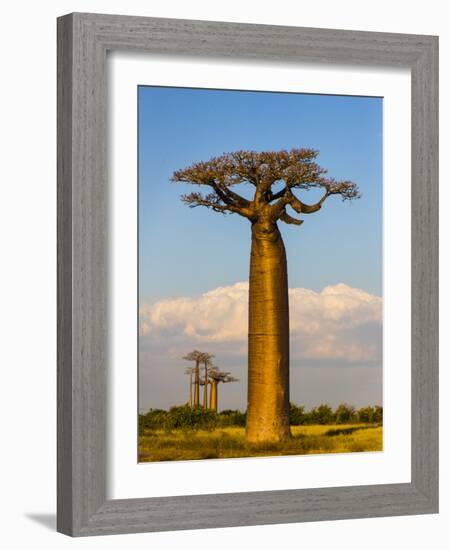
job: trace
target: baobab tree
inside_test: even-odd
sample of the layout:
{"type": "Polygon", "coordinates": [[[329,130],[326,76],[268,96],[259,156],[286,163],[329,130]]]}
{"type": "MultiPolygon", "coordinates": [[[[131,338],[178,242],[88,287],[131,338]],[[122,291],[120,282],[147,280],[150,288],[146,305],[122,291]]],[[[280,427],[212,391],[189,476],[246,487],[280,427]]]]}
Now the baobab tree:
{"type": "Polygon", "coordinates": [[[329,197],[339,195],[344,201],[359,198],[358,186],[350,181],[338,181],[325,175],[327,171],[315,162],[318,151],[303,148],[273,152],[238,151],[197,163],[173,173],[171,180],[207,187],[208,193],[193,192],[182,196],[182,201],[191,208],[202,206],[223,214],[238,214],[248,220],[251,226],[251,249],[249,283],[248,370],[248,397],[246,435],[249,442],[269,441],[274,443],[290,437],[289,418],[289,316],[287,262],[284,244],[277,221],[300,226],[304,220],[288,213],[288,207],[301,216],[318,212],[329,197]],[[320,187],[324,193],[316,203],[308,204],[295,193],[320,187]],[[236,184],[248,184],[255,189],[251,199],[245,198],[232,189],[236,184]]]}
{"type": "Polygon", "coordinates": [[[219,383],[225,383],[236,382],[240,380],[230,375],[232,373],[220,371],[216,366],[209,372],[209,382],[211,386],[210,397],[210,401],[209,408],[217,412],[218,408],[218,387],[219,383]]]}
{"type": "Polygon", "coordinates": [[[203,387],[203,399],[202,408],[207,410],[208,406],[208,385],[211,385],[211,374],[219,369],[213,365],[211,359],[215,356],[205,353],[203,358],[204,362],[204,369],[199,380],[200,387],[203,387]]]}
{"type": "Polygon", "coordinates": [[[203,362],[204,368],[204,384],[203,405],[203,409],[207,409],[208,405],[208,374],[209,370],[212,366],[212,360],[215,355],[204,352],[202,355],[201,361],[203,362]]]}
{"type": "Polygon", "coordinates": [[[188,404],[191,409],[193,405],[192,385],[193,387],[193,376],[195,372],[195,368],[193,367],[189,367],[185,370],[185,374],[189,376],[189,395],[188,404]]]}
{"type": "Polygon", "coordinates": [[[199,407],[200,395],[199,385],[200,377],[200,364],[204,353],[198,350],[193,350],[184,356],[183,359],[195,362],[195,367],[193,367],[194,371],[194,392],[193,407],[199,407]]]}

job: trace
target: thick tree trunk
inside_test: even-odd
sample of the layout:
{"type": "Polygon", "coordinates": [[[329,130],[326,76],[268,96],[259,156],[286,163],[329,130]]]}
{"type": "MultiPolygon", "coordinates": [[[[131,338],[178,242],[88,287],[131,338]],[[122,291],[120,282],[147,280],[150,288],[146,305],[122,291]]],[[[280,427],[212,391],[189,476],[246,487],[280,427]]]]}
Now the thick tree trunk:
{"type": "Polygon", "coordinates": [[[208,396],[208,376],[207,365],[205,362],[205,382],[204,386],[203,403],[203,409],[207,410],[206,409],[208,408],[207,400],[208,396]]]}
{"type": "Polygon", "coordinates": [[[189,407],[192,408],[192,373],[191,371],[189,382],[189,407]]]}
{"type": "Polygon", "coordinates": [[[197,361],[195,370],[194,387],[194,408],[200,407],[199,406],[199,391],[200,393],[199,386],[199,362],[197,361]]]}
{"type": "Polygon", "coordinates": [[[217,382],[213,380],[211,384],[210,395],[210,409],[211,409],[217,412],[218,407],[217,390],[218,383],[217,382]]]}
{"type": "Polygon", "coordinates": [[[252,227],[252,240],[249,285],[249,332],[248,365],[248,399],[246,437],[249,442],[278,442],[290,437],[289,418],[289,319],[287,266],[285,250],[281,235],[276,225],[261,227],[254,223],[252,227]]]}

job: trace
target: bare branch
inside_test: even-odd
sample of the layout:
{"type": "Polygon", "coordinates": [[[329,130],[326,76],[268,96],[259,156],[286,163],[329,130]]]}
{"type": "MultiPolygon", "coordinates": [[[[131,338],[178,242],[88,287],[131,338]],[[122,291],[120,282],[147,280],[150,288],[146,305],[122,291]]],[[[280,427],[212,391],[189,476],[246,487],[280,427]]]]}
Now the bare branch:
{"type": "Polygon", "coordinates": [[[191,208],[194,208],[199,206],[203,206],[224,214],[229,213],[236,213],[248,218],[252,216],[252,211],[248,208],[237,206],[231,203],[227,204],[221,204],[221,198],[214,193],[209,194],[205,196],[198,192],[194,192],[189,194],[181,196],[181,200],[191,208]]]}
{"type": "Polygon", "coordinates": [[[239,380],[239,379],[232,376],[228,374],[222,381],[223,383],[238,382],[239,380]]]}
{"type": "Polygon", "coordinates": [[[279,217],[279,219],[288,224],[298,225],[298,226],[304,223],[303,220],[301,220],[294,218],[288,214],[284,211],[279,217]]]}
{"type": "Polygon", "coordinates": [[[194,192],[189,194],[183,195],[181,197],[182,202],[189,206],[190,208],[194,208],[198,206],[204,206],[212,209],[215,211],[224,213],[229,211],[229,206],[220,204],[218,197],[203,196],[202,193],[194,192]]]}
{"type": "Polygon", "coordinates": [[[284,188],[275,193],[270,192],[269,195],[268,200],[269,198],[269,202],[271,202],[280,198],[284,196],[284,195],[288,189],[288,187],[284,187],[284,188]]]}
{"type": "Polygon", "coordinates": [[[353,182],[347,181],[339,182],[333,179],[321,179],[320,186],[324,188],[325,192],[319,201],[311,205],[305,203],[295,196],[290,187],[286,187],[278,193],[273,195],[272,199],[279,194],[280,198],[272,207],[273,213],[281,219],[281,217],[285,211],[285,207],[289,204],[297,213],[308,214],[314,213],[320,210],[325,200],[332,195],[340,195],[343,200],[351,200],[359,198],[360,194],[357,187],[353,182]]]}
{"type": "Polygon", "coordinates": [[[311,214],[320,210],[324,201],[329,195],[328,191],[324,194],[320,201],[315,204],[306,204],[299,199],[294,195],[290,189],[287,189],[283,196],[272,207],[272,211],[274,215],[280,217],[283,212],[285,212],[286,205],[290,205],[298,214],[311,214]]]}
{"type": "Polygon", "coordinates": [[[230,189],[224,186],[219,185],[212,181],[211,186],[222,201],[226,204],[233,205],[246,208],[250,206],[250,202],[238,194],[234,192],[230,189]]]}
{"type": "Polygon", "coordinates": [[[299,213],[309,214],[314,213],[321,209],[323,203],[330,194],[327,191],[318,202],[312,205],[309,205],[301,201],[296,197],[292,193],[292,198],[289,203],[296,212],[299,213]]]}

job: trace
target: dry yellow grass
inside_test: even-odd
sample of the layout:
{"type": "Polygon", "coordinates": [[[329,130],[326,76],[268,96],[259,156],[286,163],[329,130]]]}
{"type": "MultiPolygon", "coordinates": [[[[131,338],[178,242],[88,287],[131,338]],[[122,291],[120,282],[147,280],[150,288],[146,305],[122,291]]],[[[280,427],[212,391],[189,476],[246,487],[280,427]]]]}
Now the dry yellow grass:
{"type": "Polygon", "coordinates": [[[281,444],[266,444],[252,445],[246,442],[244,428],[238,427],[226,427],[211,431],[200,430],[196,432],[177,430],[167,433],[161,430],[147,431],[142,434],[139,439],[139,452],[140,462],[249,457],[316,454],[378,451],[382,451],[382,426],[363,424],[348,424],[344,425],[319,425],[291,426],[292,438],[281,444]]]}

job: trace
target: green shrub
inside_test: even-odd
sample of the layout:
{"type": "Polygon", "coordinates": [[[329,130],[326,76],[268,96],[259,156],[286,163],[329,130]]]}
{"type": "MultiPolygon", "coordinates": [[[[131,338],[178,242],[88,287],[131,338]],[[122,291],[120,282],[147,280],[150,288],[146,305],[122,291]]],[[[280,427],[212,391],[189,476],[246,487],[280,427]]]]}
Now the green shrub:
{"type": "Polygon", "coordinates": [[[200,408],[196,408],[192,409],[186,405],[172,407],[168,412],[160,409],[151,409],[145,414],[139,415],[139,429],[140,433],[146,430],[155,430],[162,429],[168,431],[175,429],[190,430],[195,430],[199,429],[212,430],[217,426],[217,413],[210,410],[204,410],[200,408]]]}
{"type": "Polygon", "coordinates": [[[290,425],[302,425],[307,424],[308,416],[305,412],[305,407],[296,405],[297,404],[290,403],[290,425]]]}
{"type": "Polygon", "coordinates": [[[323,404],[318,407],[311,410],[309,414],[310,418],[310,422],[314,424],[319,424],[323,425],[332,423],[334,421],[334,417],[333,412],[330,406],[326,404],[323,404]]]}
{"type": "Polygon", "coordinates": [[[246,424],[246,413],[242,413],[241,411],[237,410],[224,410],[219,413],[219,426],[235,426],[244,427],[246,424]]]}
{"type": "Polygon", "coordinates": [[[163,429],[167,421],[168,413],[167,411],[160,409],[151,409],[145,414],[139,414],[139,431],[148,430],[163,429]]]}
{"type": "Polygon", "coordinates": [[[383,407],[379,406],[375,406],[374,409],[373,418],[373,422],[381,424],[383,421],[383,407]]]}
{"type": "Polygon", "coordinates": [[[356,420],[357,416],[354,407],[345,403],[338,406],[334,413],[335,419],[336,424],[343,424],[350,423],[356,420]]]}
{"type": "Polygon", "coordinates": [[[382,407],[378,406],[373,407],[369,406],[370,407],[365,407],[358,410],[358,418],[360,422],[371,423],[382,423],[383,417],[383,411],[382,407]]]}

